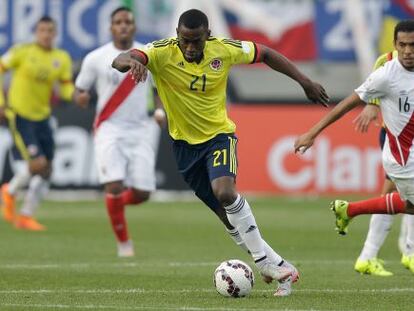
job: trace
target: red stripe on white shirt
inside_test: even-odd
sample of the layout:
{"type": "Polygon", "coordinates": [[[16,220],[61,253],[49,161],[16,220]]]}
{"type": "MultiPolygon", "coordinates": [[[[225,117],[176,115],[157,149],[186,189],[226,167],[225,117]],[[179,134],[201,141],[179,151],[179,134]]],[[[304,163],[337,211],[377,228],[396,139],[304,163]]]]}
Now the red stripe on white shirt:
{"type": "Polygon", "coordinates": [[[397,138],[386,128],[387,135],[391,152],[395,159],[401,166],[405,166],[407,162],[410,153],[410,149],[413,143],[414,135],[414,112],[407,124],[400,133],[397,138]]]}
{"type": "Polygon", "coordinates": [[[94,129],[96,130],[104,121],[108,119],[130,94],[136,85],[135,81],[132,76],[128,73],[123,80],[115,90],[101,111],[96,117],[94,123],[94,129]]]}

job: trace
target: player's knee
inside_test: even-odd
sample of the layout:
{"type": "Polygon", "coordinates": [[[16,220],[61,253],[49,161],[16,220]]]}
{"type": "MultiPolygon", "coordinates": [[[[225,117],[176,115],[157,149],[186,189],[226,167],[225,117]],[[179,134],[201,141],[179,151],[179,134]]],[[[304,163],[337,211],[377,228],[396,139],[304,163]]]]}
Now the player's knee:
{"type": "Polygon", "coordinates": [[[213,189],[214,193],[214,194],[219,202],[224,206],[227,206],[232,204],[237,198],[237,194],[233,189],[229,188],[220,188],[216,189],[213,189]]]}
{"type": "Polygon", "coordinates": [[[112,182],[104,185],[104,189],[105,193],[115,195],[119,195],[123,192],[124,188],[122,182],[112,182]]]}
{"type": "Polygon", "coordinates": [[[142,191],[134,190],[134,196],[137,198],[139,198],[139,201],[143,202],[148,201],[151,195],[151,193],[147,191],[142,191]]]}
{"type": "Polygon", "coordinates": [[[39,175],[46,179],[50,176],[51,172],[51,165],[50,165],[48,160],[44,157],[39,157],[34,159],[30,160],[29,165],[29,170],[31,175],[39,175]]]}
{"type": "Polygon", "coordinates": [[[414,204],[410,201],[407,200],[406,203],[406,212],[409,214],[414,214],[414,204]]]}

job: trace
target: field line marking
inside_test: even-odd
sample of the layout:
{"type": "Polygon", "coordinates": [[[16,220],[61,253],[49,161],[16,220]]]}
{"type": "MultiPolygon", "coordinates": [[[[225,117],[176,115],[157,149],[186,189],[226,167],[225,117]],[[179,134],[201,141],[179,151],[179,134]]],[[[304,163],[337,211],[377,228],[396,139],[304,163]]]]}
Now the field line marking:
{"type": "MultiPolygon", "coordinates": [[[[170,290],[144,289],[145,288],[134,288],[130,289],[51,289],[23,290],[19,289],[13,290],[0,290],[0,295],[11,294],[54,294],[61,293],[84,294],[148,294],[161,293],[172,294],[195,293],[201,292],[208,293],[212,293],[216,291],[212,288],[210,289],[204,288],[192,289],[170,290]]],[[[361,294],[365,293],[369,294],[376,293],[403,293],[407,292],[409,293],[414,292],[414,288],[386,288],[384,289],[295,289],[294,292],[311,293],[330,293],[334,294],[341,293],[356,293],[361,294]]],[[[269,289],[265,290],[254,290],[254,292],[265,293],[274,291],[274,289],[269,289]]]]}
{"type": "MultiPolygon", "coordinates": [[[[218,262],[155,262],[151,263],[145,262],[111,262],[103,263],[91,262],[69,263],[45,263],[41,264],[35,263],[6,263],[0,264],[0,269],[58,269],[62,268],[77,269],[86,269],[92,267],[113,267],[118,268],[149,267],[163,267],[161,266],[169,267],[199,267],[208,266],[215,267],[220,263],[218,262]]],[[[291,262],[301,264],[314,264],[335,265],[342,264],[344,265],[353,264],[353,260],[319,260],[291,260],[291,262]]],[[[398,259],[394,261],[387,261],[387,263],[399,263],[398,259]]]]}
{"type": "MultiPolygon", "coordinates": [[[[234,308],[212,307],[177,307],[155,306],[137,306],[131,307],[127,306],[103,305],[93,305],[91,304],[85,305],[45,304],[0,304],[0,306],[9,307],[14,307],[37,308],[69,309],[90,309],[94,310],[101,309],[112,309],[119,310],[120,308],[123,310],[162,310],[185,311],[269,311],[268,307],[267,309],[252,308],[234,308]]],[[[287,309],[283,308],[278,310],[289,311],[307,311],[302,309],[287,309]]],[[[322,311],[320,310],[312,309],[312,311],[322,311]]],[[[271,309],[276,311],[279,309],[271,309]]]]}

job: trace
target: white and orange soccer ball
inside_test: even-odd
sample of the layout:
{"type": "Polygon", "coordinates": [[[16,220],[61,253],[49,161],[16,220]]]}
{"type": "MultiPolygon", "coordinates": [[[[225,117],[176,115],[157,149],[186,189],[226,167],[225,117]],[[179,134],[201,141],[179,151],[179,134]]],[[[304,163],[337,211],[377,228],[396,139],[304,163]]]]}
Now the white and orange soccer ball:
{"type": "Polygon", "coordinates": [[[249,295],[253,287],[254,283],[254,275],[252,269],[244,262],[240,260],[236,259],[232,259],[223,262],[217,267],[214,273],[214,284],[217,292],[224,296],[229,297],[243,297],[249,295]]]}

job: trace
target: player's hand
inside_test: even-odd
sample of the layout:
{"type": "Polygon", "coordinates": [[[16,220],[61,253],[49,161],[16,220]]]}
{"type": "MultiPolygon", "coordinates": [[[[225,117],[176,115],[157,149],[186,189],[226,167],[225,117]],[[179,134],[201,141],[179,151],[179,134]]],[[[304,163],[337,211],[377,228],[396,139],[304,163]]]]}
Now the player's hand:
{"type": "Polygon", "coordinates": [[[155,108],[154,114],[153,116],[158,125],[162,128],[164,128],[166,126],[167,120],[165,112],[162,108],[157,108],[156,110],[155,108]]]}
{"type": "MultiPolygon", "coordinates": [[[[366,133],[368,130],[369,126],[371,122],[377,120],[379,111],[380,110],[378,106],[376,105],[369,104],[364,107],[364,108],[362,112],[352,121],[355,125],[355,129],[357,132],[366,133]]],[[[379,126],[379,122],[375,122],[375,126],[379,126]]]]}
{"type": "Polygon", "coordinates": [[[129,67],[130,65],[130,73],[135,81],[136,83],[143,82],[146,80],[147,76],[147,69],[144,65],[137,61],[138,60],[131,59],[130,62],[129,67]]]}
{"type": "Polygon", "coordinates": [[[0,124],[4,124],[6,122],[6,118],[5,109],[4,107],[0,107],[0,124]]]}
{"type": "Polygon", "coordinates": [[[90,93],[88,91],[78,90],[77,89],[76,100],[77,101],[75,101],[78,106],[85,109],[86,108],[87,108],[90,101],[91,97],[90,93]]]}
{"type": "Polygon", "coordinates": [[[303,154],[313,145],[314,141],[315,138],[309,133],[305,133],[305,134],[300,135],[295,141],[294,145],[295,153],[298,153],[303,154]]]}
{"type": "Polygon", "coordinates": [[[315,82],[309,80],[302,84],[303,88],[308,99],[315,103],[319,103],[326,107],[330,106],[328,104],[330,99],[327,93],[323,87],[323,86],[315,82]]]}

